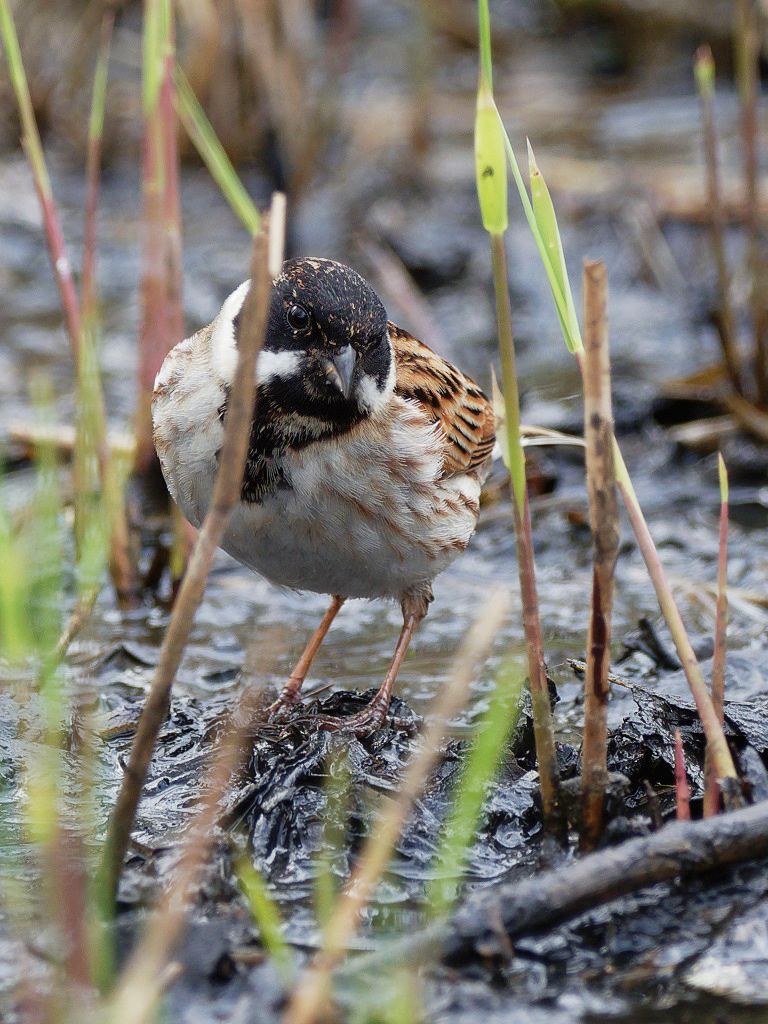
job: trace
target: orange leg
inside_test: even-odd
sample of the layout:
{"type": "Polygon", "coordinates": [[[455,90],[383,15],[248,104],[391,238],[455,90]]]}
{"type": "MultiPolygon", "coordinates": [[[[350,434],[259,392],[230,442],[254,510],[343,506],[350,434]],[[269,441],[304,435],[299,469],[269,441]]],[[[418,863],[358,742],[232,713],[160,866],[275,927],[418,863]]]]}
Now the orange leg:
{"type": "Polygon", "coordinates": [[[359,736],[369,735],[379,729],[384,723],[390,703],[392,689],[414,633],[423,615],[411,611],[404,615],[404,621],[390,667],[381,686],[369,704],[352,716],[346,717],[320,716],[316,721],[319,727],[331,731],[350,731],[359,736]]]}
{"type": "Polygon", "coordinates": [[[346,598],[334,595],[329,606],[316,630],[307,644],[278,698],[266,711],[269,716],[282,707],[296,702],[299,698],[300,691],[312,663],[333,621],[344,603],[346,598]]]}

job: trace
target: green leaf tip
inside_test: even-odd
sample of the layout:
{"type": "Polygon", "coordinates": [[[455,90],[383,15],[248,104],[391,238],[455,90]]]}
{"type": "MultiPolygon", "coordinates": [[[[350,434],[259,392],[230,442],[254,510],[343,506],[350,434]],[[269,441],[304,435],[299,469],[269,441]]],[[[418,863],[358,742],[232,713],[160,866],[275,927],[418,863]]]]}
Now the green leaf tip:
{"type": "Polygon", "coordinates": [[[569,281],[562,243],[553,203],[545,180],[538,166],[531,143],[527,140],[532,212],[542,244],[541,256],[549,264],[550,280],[554,280],[562,300],[555,302],[565,342],[571,352],[581,351],[583,347],[576,312],[569,281]]]}
{"type": "Polygon", "coordinates": [[[478,100],[475,124],[475,159],[477,191],[483,225],[491,235],[503,235],[508,226],[507,170],[503,128],[492,97],[481,89],[478,93],[478,100]]]}
{"type": "Polygon", "coordinates": [[[694,76],[699,93],[704,97],[710,98],[714,95],[715,83],[715,64],[712,53],[711,48],[706,44],[699,47],[696,53],[694,63],[694,76]]]}
{"type": "Polygon", "coordinates": [[[718,473],[721,504],[727,504],[729,500],[729,483],[727,469],[722,453],[718,451],[718,473]]]}

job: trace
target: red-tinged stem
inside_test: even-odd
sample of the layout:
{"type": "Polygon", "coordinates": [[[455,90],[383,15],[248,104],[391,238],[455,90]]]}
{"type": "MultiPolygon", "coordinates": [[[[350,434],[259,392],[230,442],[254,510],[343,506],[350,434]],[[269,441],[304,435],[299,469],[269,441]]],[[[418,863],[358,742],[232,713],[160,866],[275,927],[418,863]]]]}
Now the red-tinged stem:
{"type": "Polygon", "coordinates": [[[174,54],[168,53],[164,62],[164,72],[159,99],[163,136],[164,187],[163,196],[165,241],[166,299],[168,310],[169,347],[182,339],[184,332],[182,305],[182,259],[179,169],[178,126],[175,104],[174,54]]]}
{"type": "Polygon", "coordinates": [[[57,913],[63,939],[63,951],[66,962],[68,980],[84,988],[90,986],[92,979],[89,953],[89,941],[85,911],[87,905],[86,887],[85,853],[82,837],[78,832],[59,821],[57,825],[58,836],[50,855],[52,860],[51,873],[55,879],[58,904],[57,913]]]}
{"type": "Polygon", "coordinates": [[[151,415],[151,400],[155,377],[171,347],[182,339],[184,333],[181,306],[181,258],[177,124],[174,106],[173,51],[164,56],[160,89],[153,109],[147,113],[144,147],[144,270],[142,280],[142,315],[139,368],[139,396],[137,412],[135,469],[140,476],[148,477],[157,464],[152,436],[151,415]]]}
{"type": "Polygon", "coordinates": [[[161,146],[159,121],[154,111],[146,123],[144,142],[143,175],[144,207],[143,211],[144,233],[143,271],[141,285],[142,314],[140,332],[139,371],[139,396],[137,412],[135,469],[140,475],[148,473],[153,465],[156,456],[152,439],[150,405],[155,376],[168,349],[169,332],[165,299],[161,146]]]}
{"type": "Polygon", "coordinates": [[[676,814],[677,820],[690,820],[690,799],[691,793],[686,773],[685,757],[680,729],[675,729],[675,778],[676,800],[676,814]]]}
{"type": "Polygon", "coordinates": [[[67,252],[56,204],[52,196],[43,191],[36,176],[35,184],[42,212],[44,227],[50,256],[59,292],[73,355],[77,361],[81,336],[81,321],[80,308],[71,265],[67,252]]]}

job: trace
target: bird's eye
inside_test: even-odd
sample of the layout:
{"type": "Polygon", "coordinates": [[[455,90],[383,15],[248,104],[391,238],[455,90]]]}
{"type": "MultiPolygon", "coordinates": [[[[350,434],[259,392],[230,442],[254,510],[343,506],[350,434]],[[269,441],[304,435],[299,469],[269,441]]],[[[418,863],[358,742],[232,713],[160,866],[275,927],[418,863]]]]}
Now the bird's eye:
{"type": "Polygon", "coordinates": [[[287,310],[286,315],[287,323],[292,330],[297,333],[303,333],[309,328],[310,322],[310,316],[307,310],[302,305],[294,303],[287,310]]]}

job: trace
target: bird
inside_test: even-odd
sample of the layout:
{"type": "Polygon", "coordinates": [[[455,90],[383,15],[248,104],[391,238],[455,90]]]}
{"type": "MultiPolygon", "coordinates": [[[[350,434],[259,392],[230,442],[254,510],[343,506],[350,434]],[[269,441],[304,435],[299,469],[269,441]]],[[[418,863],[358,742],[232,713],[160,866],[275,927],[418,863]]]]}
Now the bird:
{"type": "MultiPolygon", "coordinates": [[[[264,340],[257,360],[255,402],[241,491],[220,546],[235,559],[279,587],[328,595],[331,603],[269,712],[271,717],[297,701],[314,657],[347,598],[393,599],[399,602],[404,620],[386,676],[372,700],[352,716],[317,716],[318,727],[369,736],[385,723],[395,680],[412,638],[433,599],[432,581],[465,549],[478,523],[481,487],[490,466],[496,437],[492,404],[473,380],[388,318],[382,301],[367,281],[351,267],[329,259],[306,257],[287,260],[272,283],[264,340]]],[[[236,372],[243,305],[251,283],[247,280],[228,296],[214,321],[171,349],[156,378],[152,402],[153,438],[168,490],[185,517],[199,528],[212,496],[230,389],[236,372]]]]}

